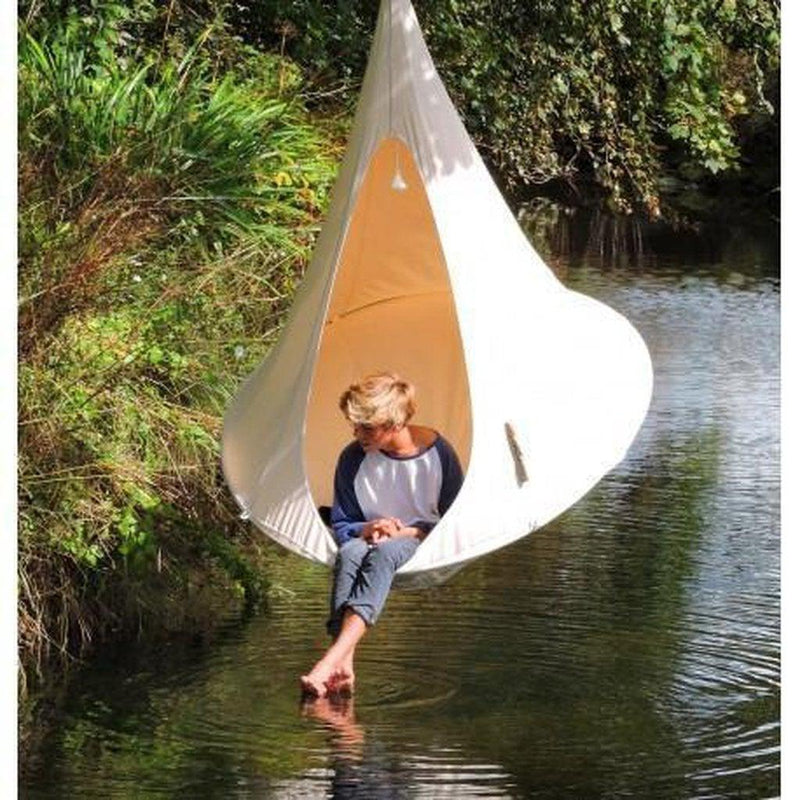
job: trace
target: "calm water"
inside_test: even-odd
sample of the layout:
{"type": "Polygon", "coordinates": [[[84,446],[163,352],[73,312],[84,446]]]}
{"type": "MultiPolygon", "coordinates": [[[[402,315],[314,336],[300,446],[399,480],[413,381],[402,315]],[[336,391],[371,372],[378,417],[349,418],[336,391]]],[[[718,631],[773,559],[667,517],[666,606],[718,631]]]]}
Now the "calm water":
{"type": "Polygon", "coordinates": [[[95,664],[80,675],[20,794],[33,798],[203,797],[208,798],[469,798],[769,798],[779,794],[779,294],[774,255],[751,242],[701,250],[690,240],[654,254],[640,250],[623,270],[605,267],[596,240],[585,256],[562,235],[556,269],[568,285],[606,301],[631,319],[650,346],[655,368],[655,393],[649,415],[626,460],[573,509],[545,529],[468,567],[442,588],[393,594],[382,621],[360,650],[358,695],[352,703],[300,707],[295,680],[322,650],[328,574],[289,554],[279,556],[269,613],[233,625],[208,648],[169,647],[157,654],[127,653],[95,664]]]}

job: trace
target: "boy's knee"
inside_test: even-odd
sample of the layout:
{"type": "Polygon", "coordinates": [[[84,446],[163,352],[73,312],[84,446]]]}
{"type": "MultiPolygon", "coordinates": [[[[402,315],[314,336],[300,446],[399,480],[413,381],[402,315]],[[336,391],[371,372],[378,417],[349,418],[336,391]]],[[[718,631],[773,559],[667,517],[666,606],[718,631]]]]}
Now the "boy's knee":
{"type": "Polygon", "coordinates": [[[339,549],[339,554],[348,554],[366,549],[367,547],[365,540],[359,537],[354,537],[345,542],[339,549]]]}
{"type": "Polygon", "coordinates": [[[339,548],[336,559],[337,564],[352,561],[360,561],[366,553],[368,549],[366,542],[360,538],[353,538],[346,542],[339,548]]]}
{"type": "Polygon", "coordinates": [[[382,563],[391,565],[397,568],[409,560],[416,550],[419,545],[419,540],[411,537],[405,538],[390,539],[390,540],[379,545],[371,554],[371,559],[382,563]]]}

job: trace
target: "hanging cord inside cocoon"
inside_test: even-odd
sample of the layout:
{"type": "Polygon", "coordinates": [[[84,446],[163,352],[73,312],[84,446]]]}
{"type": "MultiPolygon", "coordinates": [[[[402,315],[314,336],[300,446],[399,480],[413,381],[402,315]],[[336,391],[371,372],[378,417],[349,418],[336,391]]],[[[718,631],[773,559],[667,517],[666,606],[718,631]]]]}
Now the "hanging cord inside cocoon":
{"type": "MultiPolygon", "coordinates": [[[[393,7],[391,1],[389,4],[389,31],[388,64],[389,94],[389,122],[388,129],[389,135],[394,136],[393,115],[393,103],[394,99],[392,59],[392,47],[393,7]]],[[[408,188],[400,168],[399,149],[399,145],[395,145],[395,171],[391,183],[391,188],[395,191],[399,192],[404,191],[408,188]]]]}

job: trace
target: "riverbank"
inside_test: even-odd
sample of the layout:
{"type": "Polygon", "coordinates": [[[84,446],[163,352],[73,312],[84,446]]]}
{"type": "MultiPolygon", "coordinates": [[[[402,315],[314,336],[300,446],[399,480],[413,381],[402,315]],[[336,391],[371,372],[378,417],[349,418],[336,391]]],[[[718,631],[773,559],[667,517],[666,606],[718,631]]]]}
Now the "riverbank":
{"type": "Polygon", "coordinates": [[[96,643],[141,633],[209,628],[234,605],[256,606],[269,585],[262,537],[241,522],[218,469],[221,416],[232,393],[273,343],[310,254],[344,145],[343,127],[335,116],[313,117],[298,94],[303,78],[295,64],[276,55],[242,48],[213,26],[188,44],[173,38],[168,55],[122,38],[123,28],[87,22],[74,12],[27,32],[20,44],[19,375],[19,639],[22,697],[36,677],[89,652],[96,643]]]}

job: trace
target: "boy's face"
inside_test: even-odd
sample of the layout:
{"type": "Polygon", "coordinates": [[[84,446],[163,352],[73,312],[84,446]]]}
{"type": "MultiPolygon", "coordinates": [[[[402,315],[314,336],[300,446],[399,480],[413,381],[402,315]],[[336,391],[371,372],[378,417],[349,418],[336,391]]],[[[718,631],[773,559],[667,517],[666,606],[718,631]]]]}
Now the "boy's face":
{"type": "Polygon", "coordinates": [[[353,430],[354,436],[362,448],[367,452],[373,452],[384,448],[391,443],[394,432],[394,428],[391,424],[373,425],[360,423],[353,425],[353,430]]]}

